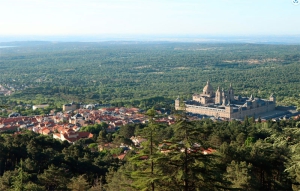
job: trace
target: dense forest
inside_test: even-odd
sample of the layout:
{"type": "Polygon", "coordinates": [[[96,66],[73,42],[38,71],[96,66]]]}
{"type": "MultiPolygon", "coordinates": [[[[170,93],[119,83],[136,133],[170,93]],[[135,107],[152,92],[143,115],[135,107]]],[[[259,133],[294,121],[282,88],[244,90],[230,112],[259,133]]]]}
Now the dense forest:
{"type": "Polygon", "coordinates": [[[74,144],[58,141],[48,136],[39,135],[29,131],[24,131],[16,133],[0,133],[0,190],[26,190],[31,191],[54,190],[67,190],[76,191],[80,190],[117,191],[157,190],[161,191],[178,190],[190,191],[201,190],[300,190],[299,157],[299,133],[300,121],[293,119],[277,122],[268,121],[264,122],[259,121],[255,122],[252,118],[246,118],[243,122],[233,121],[214,122],[208,119],[197,121],[190,121],[183,114],[179,114],[175,124],[171,125],[160,124],[152,120],[153,112],[148,110],[150,121],[147,125],[126,125],[113,135],[104,131],[102,125],[87,126],[82,130],[94,132],[95,136],[91,139],[83,139],[74,144]],[[115,155],[124,152],[124,148],[118,148],[99,150],[94,145],[105,143],[118,144],[122,142],[132,146],[123,160],[119,160],[115,155]],[[148,140],[137,147],[129,139],[132,135],[141,136],[148,140]],[[210,149],[214,152],[205,155],[201,149],[210,149]]]}
{"type": "Polygon", "coordinates": [[[1,96],[1,105],[15,106],[21,104],[34,104],[47,103],[54,107],[58,107],[73,100],[77,102],[110,103],[120,106],[127,106],[131,105],[143,108],[149,108],[156,104],[169,106],[178,95],[186,99],[191,97],[191,93],[200,92],[209,78],[214,88],[221,87],[228,88],[231,82],[236,93],[246,97],[252,94],[258,97],[267,98],[271,93],[275,94],[280,104],[299,104],[299,97],[300,81],[299,77],[300,45],[250,44],[234,44],[150,42],[115,42],[81,43],[35,42],[15,42],[13,43],[1,43],[0,46],[11,46],[0,49],[0,84],[15,91],[11,96],[1,96]]]}

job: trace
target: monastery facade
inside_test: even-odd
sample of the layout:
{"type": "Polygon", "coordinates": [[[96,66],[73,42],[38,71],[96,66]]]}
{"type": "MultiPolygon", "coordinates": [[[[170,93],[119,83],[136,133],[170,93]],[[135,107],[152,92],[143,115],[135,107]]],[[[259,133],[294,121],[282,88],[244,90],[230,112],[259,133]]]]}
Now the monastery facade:
{"type": "Polygon", "coordinates": [[[231,84],[228,90],[221,89],[218,86],[216,93],[208,80],[207,83],[203,89],[203,92],[200,94],[195,94],[192,96],[192,100],[188,100],[184,102],[184,107],[181,107],[179,97],[175,101],[175,110],[181,110],[185,109],[187,113],[188,112],[200,114],[202,115],[213,116],[217,118],[238,119],[244,119],[246,116],[251,117],[259,117],[261,114],[275,110],[276,104],[276,99],[272,94],[269,99],[265,99],[255,98],[251,95],[248,99],[247,97],[235,96],[234,91],[231,84]]]}

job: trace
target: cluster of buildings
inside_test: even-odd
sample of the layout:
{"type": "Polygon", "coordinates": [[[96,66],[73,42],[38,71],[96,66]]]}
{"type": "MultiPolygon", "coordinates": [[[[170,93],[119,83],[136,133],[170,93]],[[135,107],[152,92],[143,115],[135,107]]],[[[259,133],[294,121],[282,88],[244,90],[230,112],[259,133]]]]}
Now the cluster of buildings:
{"type": "Polygon", "coordinates": [[[20,116],[5,118],[0,118],[0,132],[7,131],[18,131],[21,129],[25,129],[33,131],[40,134],[46,135],[53,136],[53,138],[59,139],[63,141],[65,140],[72,143],[82,138],[90,138],[94,136],[88,132],[79,132],[80,128],[78,126],[71,124],[66,124],[62,123],[65,117],[57,115],[59,116],[33,116],[29,117],[25,116],[20,116]]]}
{"type": "MultiPolygon", "coordinates": [[[[110,133],[114,132],[124,125],[134,123],[148,123],[148,117],[140,113],[138,108],[123,108],[125,107],[117,108],[118,107],[102,108],[97,110],[87,109],[77,109],[78,105],[74,104],[66,104],[63,111],[52,115],[36,116],[22,116],[17,113],[13,113],[7,118],[0,118],[0,132],[5,131],[18,131],[21,129],[26,129],[41,134],[49,136],[62,141],[68,141],[69,143],[73,143],[83,138],[92,138],[94,134],[87,132],[80,132],[81,127],[89,125],[105,123],[107,124],[106,132],[110,133]]],[[[114,143],[102,143],[97,145],[97,150],[111,149],[118,148],[123,148],[123,152],[113,157],[123,160],[126,155],[128,150],[132,149],[130,145],[126,145],[124,144],[118,145],[114,143]]],[[[134,136],[130,138],[135,147],[140,147],[142,142],[147,141],[145,138],[138,136],[134,136]]],[[[155,121],[159,123],[170,124],[176,123],[173,117],[169,116],[169,117],[160,118],[155,121]]],[[[160,111],[156,112],[160,114],[160,111]]]]}
{"type": "MultiPolygon", "coordinates": [[[[195,143],[194,144],[190,146],[187,150],[188,153],[193,153],[200,152],[205,155],[211,154],[217,151],[216,150],[211,148],[209,148],[205,149],[201,144],[195,143]]],[[[161,153],[168,154],[170,152],[174,151],[174,147],[172,147],[172,143],[170,142],[164,141],[158,145],[158,147],[161,153]]],[[[185,149],[183,148],[178,147],[177,150],[181,152],[185,152],[185,149]]],[[[178,143],[179,145],[182,143],[178,143]]]]}
{"type": "Polygon", "coordinates": [[[98,110],[82,109],[78,109],[72,112],[68,111],[63,112],[59,112],[53,115],[35,116],[21,116],[17,113],[13,113],[7,118],[0,118],[0,131],[17,131],[24,128],[41,134],[46,135],[53,136],[53,138],[59,139],[63,141],[65,140],[72,143],[82,138],[89,138],[93,136],[93,135],[87,132],[79,132],[80,128],[84,126],[96,124],[107,123],[108,125],[106,132],[112,133],[122,126],[131,123],[147,123],[147,117],[139,113],[139,108],[103,108],[98,110]]]}

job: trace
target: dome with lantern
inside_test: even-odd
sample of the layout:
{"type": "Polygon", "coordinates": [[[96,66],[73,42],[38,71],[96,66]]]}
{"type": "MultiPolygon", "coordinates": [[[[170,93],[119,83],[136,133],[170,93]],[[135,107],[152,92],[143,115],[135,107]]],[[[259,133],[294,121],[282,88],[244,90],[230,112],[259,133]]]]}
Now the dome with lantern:
{"type": "Polygon", "coordinates": [[[213,94],[213,88],[210,83],[208,79],[207,83],[203,89],[203,94],[212,96],[213,94]]]}

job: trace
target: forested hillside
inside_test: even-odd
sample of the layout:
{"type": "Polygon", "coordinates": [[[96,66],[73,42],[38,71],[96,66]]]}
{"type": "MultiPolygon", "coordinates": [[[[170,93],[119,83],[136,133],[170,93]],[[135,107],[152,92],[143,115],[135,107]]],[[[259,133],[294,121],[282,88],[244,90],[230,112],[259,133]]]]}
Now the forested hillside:
{"type": "Polygon", "coordinates": [[[1,97],[2,104],[37,103],[48,103],[61,107],[62,103],[73,101],[115,103],[119,105],[132,105],[143,107],[168,99],[172,100],[179,95],[185,98],[190,97],[192,93],[201,91],[205,83],[209,78],[214,88],[221,87],[228,88],[231,82],[236,93],[246,96],[252,94],[265,98],[274,92],[281,103],[296,104],[299,97],[300,82],[299,75],[300,46],[296,45],[225,44],[174,43],[164,42],[151,42],[147,43],[139,42],[66,43],[34,42],[14,42],[0,45],[9,45],[13,47],[0,49],[0,84],[14,88],[16,92],[10,97],[1,97]],[[150,102],[148,98],[156,98],[150,102]]]}
{"type": "Polygon", "coordinates": [[[31,191],[54,190],[129,191],[152,190],[163,191],[228,190],[299,190],[300,181],[299,170],[299,132],[300,122],[296,120],[291,120],[276,122],[255,122],[251,117],[243,122],[235,121],[225,122],[214,122],[208,119],[199,121],[191,121],[179,114],[175,124],[170,126],[158,123],[152,120],[146,125],[129,125],[121,127],[120,131],[109,135],[99,128],[93,139],[82,140],[73,145],[65,141],[60,142],[50,137],[25,131],[18,134],[0,133],[0,190],[26,190],[31,191]],[[115,156],[125,151],[121,147],[99,150],[94,145],[106,143],[117,144],[122,142],[128,144],[132,147],[121,160],[115,156]],[[141,136],[147,139],[139,146],[135,146],[129,139],[132,135],[141,136]]]}

